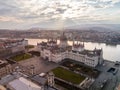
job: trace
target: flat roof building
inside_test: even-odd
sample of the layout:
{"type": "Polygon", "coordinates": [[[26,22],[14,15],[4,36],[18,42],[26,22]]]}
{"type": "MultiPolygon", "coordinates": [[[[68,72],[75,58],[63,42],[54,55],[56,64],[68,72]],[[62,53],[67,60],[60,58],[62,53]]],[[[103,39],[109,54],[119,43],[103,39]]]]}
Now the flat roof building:
{"type": "Polygon", "coordinates": [[[30,80],[27,79],[23,77],[21,77],[19,78],[14,80],[10,82],[9,82],[7,87],[11,89],[9,90],[44,90],[42,86],[39,86],[39,85],[35,83],[30,80]]]}

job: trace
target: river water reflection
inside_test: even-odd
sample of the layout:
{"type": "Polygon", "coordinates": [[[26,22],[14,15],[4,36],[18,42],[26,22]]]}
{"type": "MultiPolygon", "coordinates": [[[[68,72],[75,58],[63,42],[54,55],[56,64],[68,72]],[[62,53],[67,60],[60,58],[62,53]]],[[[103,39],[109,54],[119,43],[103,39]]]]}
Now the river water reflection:
{"type": "MultiPolygon", "coordinates": [[[[104,59],[106,59],[112,61],[120,61],[120,45],[107,45],[104,43],[98,43],[88,42],[84,42],[85,46],[85,49],[92,50],[95,48],[95,47],[100,49],[101,47],[103,50],[103,55],[104,59]]],[[[48,41],[45,39],[27,39],[29,44],[33,45],[37,45],[37,43],[44,41],[48,41]]],[[[72,41],[68,41],[68,44],[71,45],[72,45],[72,41]]],[[[58,42],[59,44],[59,39],[58,42]]]]}

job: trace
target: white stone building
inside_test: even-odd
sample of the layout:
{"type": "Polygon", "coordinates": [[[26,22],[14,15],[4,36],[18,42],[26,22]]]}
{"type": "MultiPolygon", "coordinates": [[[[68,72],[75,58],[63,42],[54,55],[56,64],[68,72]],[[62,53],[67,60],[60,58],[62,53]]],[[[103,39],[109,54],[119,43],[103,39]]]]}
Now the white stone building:
{"type": "Polygon", "coordinates": [[[92,67],[96,67],[98,65],[102,64],[103,60],[103,53],[102,49],[98,49],[94,48],[96,49],[89,51],[91,50],[85,50],[84,47],[84,43],[81,44],[80,42],[75,43],[73,40],[73,45],[71,46],[70,47],[67,43],[67,39],[64,34],[63,34],[60,39],[60,43],[61,44],[57,45],[57,40],[49,39],[48,42],[46,42],[38,43],[37,46],[40,51],[42,58],[46,59],[50,61],[56,62],[56,63],[60,62],[65,59],[68,58],[82,63],[88,66],[92,67]]]}
{"type": "Polygon", "coordinates": [[[12,53],[16,53],[17,52],[24,51],[25,50],[25,46],[29,45],[28,44],[28,40],[22,39],[8,39],[4,40],[0,43],[2,43],[2,48],[7,50],[8,48],[11,52],[12,53]]]}
{"type": "Polygon", "coordinates": [[[25,51],[25,46],[29,45],[28,44],[27,40],[21,39],[22,40],[17,40],[14,42],[10,44],[12,52],[13,53],[23,51],[25,51]]]}
{"type": "Polygon", "coordinates": [[[60,38],[60,42],[59,46],[60,48],[64,48],[68,46],[67,39],[65,36],[65,34],[63,33],[60,38]]]}

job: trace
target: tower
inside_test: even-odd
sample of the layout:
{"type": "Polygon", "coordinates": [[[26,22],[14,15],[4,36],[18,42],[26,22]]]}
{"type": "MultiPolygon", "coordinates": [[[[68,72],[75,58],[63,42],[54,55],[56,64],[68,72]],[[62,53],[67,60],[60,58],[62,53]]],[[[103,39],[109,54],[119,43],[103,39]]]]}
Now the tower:
{"type": "Polygon", "coordinates": [[[53,72],[49,72],[47,76],[48,84],[49,86],[54,87],[55,82],[54,81],[54,76],[53,72]]]}
{"type": "Polygon", "coordinates": [[[101,50],[100,55],[100,59],[99,63],[100,65],[103,64],[103,49],[101,47],[100,52],[101,50]]]}
{"type": "Polygon", "coordinates": [[[98,63],[99,65],[103,64],[103,52],[102,48],[100,49],[96,49],[95,47],[94,52],[94,54],[98,55],[98,63]]]}
{"type": "Polygon", "coordinates": [[[80,42],[77,38],[75,42],[75,38],[74,36],[73,41],[72,50],[75,51],[80,52],[84,51],[84,42],[80,42]]]}
{"type": "Polygon", "coordinates": [[[67,39],[64,32],[63,32],[61,36],[60,37],[60,42],[59,46],[62,48],[64,48],[68,46],[67,39]]]}

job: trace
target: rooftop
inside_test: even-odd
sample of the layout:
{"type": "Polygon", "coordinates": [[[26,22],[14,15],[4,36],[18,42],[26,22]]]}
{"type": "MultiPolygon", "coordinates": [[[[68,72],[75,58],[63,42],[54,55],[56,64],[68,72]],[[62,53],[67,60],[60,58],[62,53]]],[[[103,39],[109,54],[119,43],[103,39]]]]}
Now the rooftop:
{"type": "Polygon", "coordinates": [[[38,43],[37,45],[41,45],[42,47],[40,48],[50,50],[51,52],[55,54],[56,53],[65,52],[67,50],[71,50],[72,48],[73,47],[69,46],[65,48],[60,48],[59,45],[55,44],[57,45],[48,45],[49,42],[40,42],[42,43],[38,43]]]}
{"type": "Polygon", "coordinates": [[[80,44],[73,44],[74,49],[75,48],[80,48],[78,47],[84,48],[84,44],[78,43],[80,44]]]}
{"type": "Polygon", "coordinates": [[[99,56],[101,53],[101,49],[96,49],[94,50],[85,50],[80,52],[74,51],[72,52],[76,53],[80,53],[79,54],[90,56],[88,57],[99,56]]]}
{"type": "Polygon", "coordinates": [[[26,41],[25,39],[0,39],[0,48],[8,48],[14,46],[19,45],[23,44],[21,42],[25,40],[26,41]],[[13,46],[13,44],[14,44],[14,45],[13,46]],[[16,44],[17,45],[15,45],[15,44],[16,44]]]}
{"type": "Polygon", "coordinates": [[[32,80],[39,84],[44,85],[46,84],[47,80],[45,77],[42,77],[38,75],[35,76],[30,79],[32,80]]]}
{"type": "Polygon", "coordinates": [[[0,60],[0,68],[5,67],[8,63],[6,61],[0,60]]]}
{"type": "Polygon", "coordinates": [[[29,80],[26,79],[22,77],[19,78],[14,80],[9,83],[10,87],[14,88],[16,90],[41,90],[41,87],[34,83],[29,80]]]}

